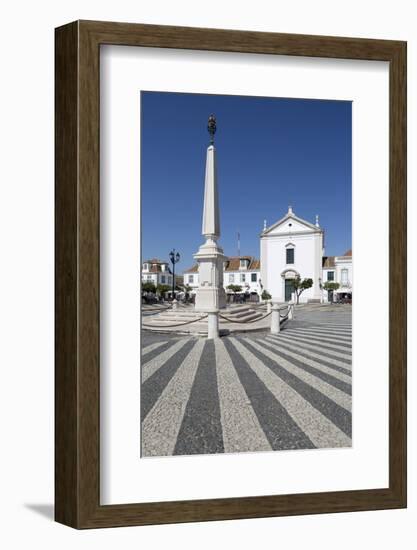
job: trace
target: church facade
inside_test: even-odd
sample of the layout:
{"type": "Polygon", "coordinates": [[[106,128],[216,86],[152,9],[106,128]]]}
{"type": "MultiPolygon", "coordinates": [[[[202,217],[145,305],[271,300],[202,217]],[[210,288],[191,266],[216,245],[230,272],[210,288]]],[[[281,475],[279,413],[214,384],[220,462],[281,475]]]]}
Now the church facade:
{"type": "Polygon", "coordinates": [[[261,275],[262,283],[275,300],[282,302],[291,300],[294,290],[293,281],[297,276],[302,279],[310,277],[313,281],[313,286],[302,293],[300,297],[300,302],[317,301],[322,301],[323,295],[321,287],[323,255],[324,255],[324,233],[319,225],[317,216],[315,225],[296,216],[290,206],[285,216],[269,227],[265,227],[260,237],[261,265],[261,275]]]}

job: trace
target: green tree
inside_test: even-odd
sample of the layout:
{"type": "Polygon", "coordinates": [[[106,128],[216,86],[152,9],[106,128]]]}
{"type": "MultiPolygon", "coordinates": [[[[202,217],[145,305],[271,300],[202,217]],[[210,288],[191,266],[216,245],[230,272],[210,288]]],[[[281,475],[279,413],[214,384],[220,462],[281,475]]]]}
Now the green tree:
{"type": "Polygon", "coordinates": [[[239,293],[242,291],[242,287],[241,285],[237,285],[231,284],[227,286],[227,289],[231,290],[234,294],[239,293]]]}
{"type": "Polygon", "coordinates": [[[156,292],[156,288],[153,282],[146,282],[142,283],[142,292],[150,292],[154,293],[156,292]]]}
{"type": "MultiPolygon", "coordinates": [[[[340,286],[340,284],[336,282],[330,281],[326,281],[323,285],[323,289],[329,292],[332,292],[338,290],[340,286]]],[[[329,301],[333,301],[333,298],[330,298],[330,296],[328,297],[329,301]]]]}
{"type": "Polygon", "coordinates": [[[340,284],[336,282],[328,281],[326,281],[323,285],[323,289],[329,291],[334,291],[339,289],[340,288],[340,284]]]}
{"type": "Polygon", "coordinates": [[[266,290],[263,290],[261,297],[264,300],[270,300],[272,297],[270,293],[266,290]]]}
{"type": "Polygon", "coordinates": [[[156,288],[157,293],[162,294],[171,290],[171,287],[168,285],[162,284],[158,284],[156,288]]]}
{"type": "Polygon", "coordinates": [[[187,285],[184,285],[185,299],[187,301],[189,301],[191,294],[192,288],[189,284],[185,284],[187,285]]]}
{"type": "Polygon", "coordinates": [[[305,290],[312,287],[313,285],[313,279],[309,278],[304,278],[303,280],[298,276],[293,279],[293,283],[294,291],[296,295],[297,299],[297,306],[299,303],[299,298],[302,293],[305,290]]]}

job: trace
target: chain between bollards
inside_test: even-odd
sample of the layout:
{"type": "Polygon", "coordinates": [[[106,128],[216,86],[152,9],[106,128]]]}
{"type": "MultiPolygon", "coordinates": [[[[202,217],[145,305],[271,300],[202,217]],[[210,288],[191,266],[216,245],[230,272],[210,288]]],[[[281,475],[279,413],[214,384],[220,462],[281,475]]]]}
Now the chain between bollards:
{"type": "Polygon", "coordinates": [[[169,328],[178,327],[190,324],[206,319],[209,315],[205,315],[203,316],[193,320],[178,324],[164,325],[150,325],[142,324],[142,329],[143,327],[148,328],[169,328]]]}

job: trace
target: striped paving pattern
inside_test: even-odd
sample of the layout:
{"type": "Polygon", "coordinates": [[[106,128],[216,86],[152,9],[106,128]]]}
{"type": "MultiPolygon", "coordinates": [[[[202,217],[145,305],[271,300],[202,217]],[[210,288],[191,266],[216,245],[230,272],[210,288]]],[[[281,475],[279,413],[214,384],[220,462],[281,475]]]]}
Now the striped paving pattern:
{"type": "Polygon", "coordinates": [[[351,343],[351,320],[328,322],[292,322],[278,335],[263,333],[225,337],[214,341],[195,337],[172,338],[166,335],[160,335],[142,345],[141,392],[141,451],[143,457],[156,456],[182,455],[346,447],[351,446],[351,402],[352,394],[351,343]]]}

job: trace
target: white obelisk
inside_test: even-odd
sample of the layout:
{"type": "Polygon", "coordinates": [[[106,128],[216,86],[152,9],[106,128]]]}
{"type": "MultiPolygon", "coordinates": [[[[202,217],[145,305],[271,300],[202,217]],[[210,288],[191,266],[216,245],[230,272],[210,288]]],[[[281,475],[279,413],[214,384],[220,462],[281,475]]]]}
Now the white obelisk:
{"type": "Polygon", "coordinates": [[[211,136],[211,141],[207,150],[203,215],[202,226],[202,234],[205,238],[205,243],[201,245],[194,257],[198,263],[199,287],[196,292],[195,310],[209,313],[208,326],[208,338],[218,336],[218,311],[226,306],[226,296],[223,284],[223,265],[225,258],[222,248],[216,243],[220,236],[219,210],[216,165],[216,151],[214,145],[214,134],[216,130],[216,120],[211,114],[208,124],[208,129],[211,136]]]}

